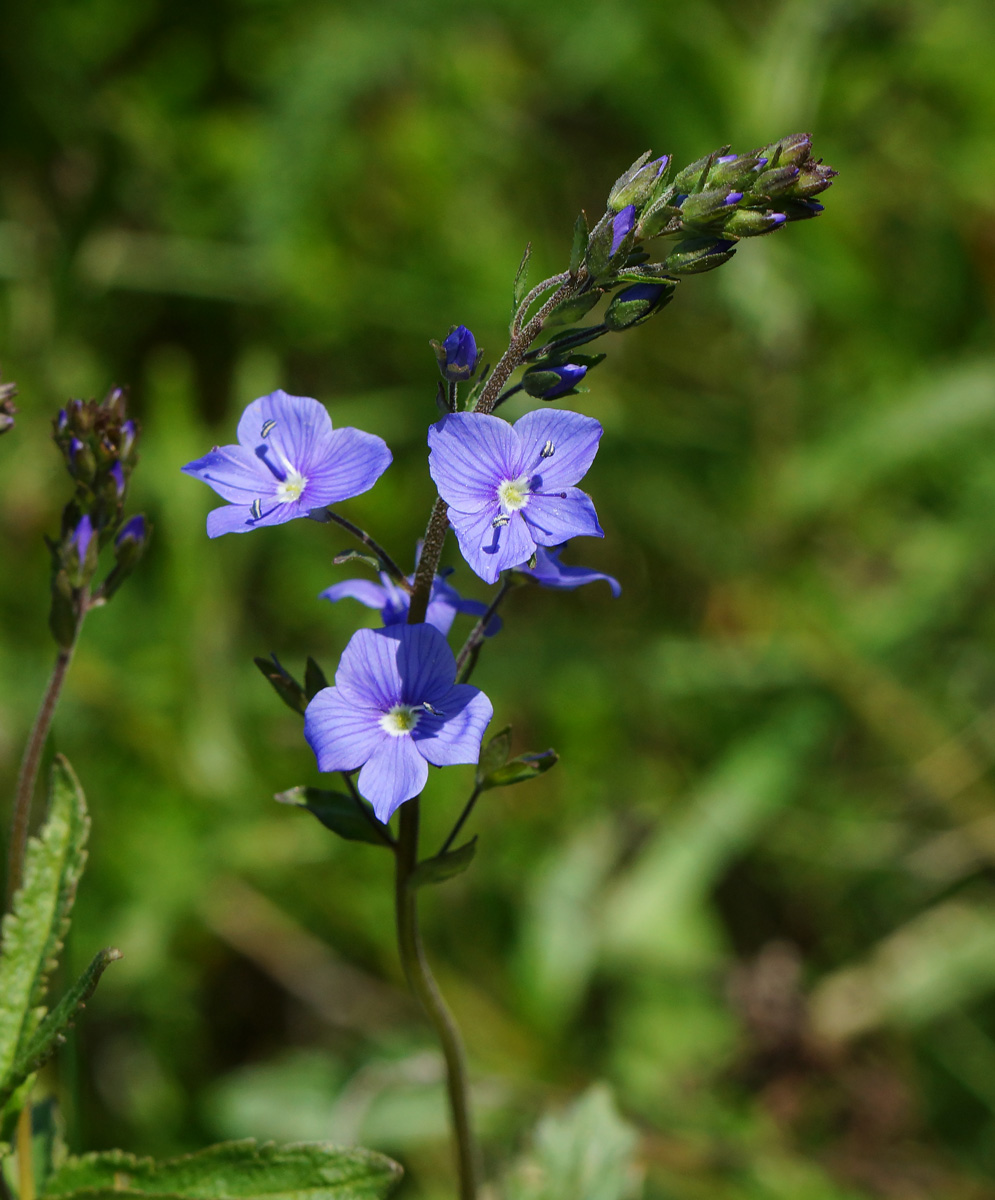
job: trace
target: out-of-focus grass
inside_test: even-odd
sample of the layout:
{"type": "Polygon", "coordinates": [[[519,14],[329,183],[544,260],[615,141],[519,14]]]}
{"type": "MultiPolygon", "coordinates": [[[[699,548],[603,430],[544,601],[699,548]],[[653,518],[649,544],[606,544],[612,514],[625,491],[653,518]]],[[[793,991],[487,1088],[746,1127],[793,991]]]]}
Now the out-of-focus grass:
{"type": "MultiPolygon", "coordinates": [[[[341,844],[270,796],[317,776],[296,720],[269,692],[250,660],[273,649],[294,669],[312,652],[330,668],[366,609],[317,602],[345,538],[307,522],[209,544],[202,528],[212,497],[177,468],[231,434],[241,405],[278,385],[326,401],[335,420],[384,435],[396,466],[347,512],[409,562],[431,501],[423,431],[434,416],[435,366],[426,342],[461,321],[498,354],[515,266],[532,239],[539,271],[560,269],[577,209],[598,212],[609,183],[646,146],[690,160],[728,141],[742,149],[803,127],[841,174],[821,219],[744,248],[720,273],[687,281],[663,317],[615,342],[579,405],[607,429],[589,484],[608,536],[567,553],[621,578],[624,595],[515,593],[501,644],[486,651],[477,673],[521,751],[555,745],[563,762],[536,784],[486,796],[473,820],[481,850],[471,871],[425,901],[426,938],[468,1038],[491,1166],[509,1156],[537,1112],[605,1077],[640,1130],[651,1197],[977,1197],[995,1194],[995,978],[992,973],[995,709],[995,363],[990,330],[995,216],[991,6],[865,3],[444,3],[76,4],[64,1],[0,14],[0,365],[21,384],[19,428],[0,442],[0,775],[10,791],[21,743],[47,670],[45,546],[66,490],[46,429],[62,400],[129,380],[145,433],[135,498],[157,525],[153,550],[128,589],[90,621],[55,732],[91,795],[95,839],[71,950],[78,963],[109,942],[127,955],[101,986],[59,1075],[75,1145],[161,1152],[228,1135],[357,1137],[405,1158],[410,1196],[445,1196],[448,1165],[432,1044],[403,990],[393,950],[389,860],[373,847],[341,844]]],[[[469,768],[439,775],[425,814],[428,845],[442,837],[469,784],[469,768]]]]}

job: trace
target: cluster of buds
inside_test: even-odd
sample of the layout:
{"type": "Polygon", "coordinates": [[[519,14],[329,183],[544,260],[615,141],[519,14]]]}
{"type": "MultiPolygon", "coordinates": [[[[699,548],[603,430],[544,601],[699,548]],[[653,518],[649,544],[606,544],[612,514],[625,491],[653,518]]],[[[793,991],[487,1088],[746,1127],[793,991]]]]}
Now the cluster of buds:
{"type": "Polygon", "coordinates": [[[681,278],[713,270],[733,258],[739,240],[775,232],[789,223],[818,216],[824,207],[814,198],[830,187],[836,171],[812,156],[811,136],[803,132],[738,156],[725,147],[685,167],[671,177],[671,159],[665,155],[652,160],[650,151],[641,156],[612,186],[606,212],[591,229],[582,213],[575,228],[571,270],[583,285],[551,313],[546,325],[571,325],[585,316],[606,294],[613,293],[600,324],[555,332],[543,346],[525,355],[531,366],[521,385],[532,395],[548,400],[563,395],[552,372],[565,373],[576,381],[605,356],[577,355],[577,348],[610,332],[620,332],[645,322],[669,304],[681,278]],[[673,240],[662,261],[652,262],[644,243],[664,238],[673,240]]]}
{"type": "Polygon", "coordinates": [[[13,428],[15,423],[14,418],[17,411],[12,399],[17,393],[16,383],[0,383],[0,436],[13,428]]]}
{"type": "Polygon", "coordinates": [[[60,539],[49,542],[53,563],[51,629],[59,645],[71,647],[85,611],[108,600],[132,571],[147,545],[151,528],[143,515],[126,518],[124,510],[129,480],[137,460],[136,443],[139,428],[127,415],[125,391],[116,388],[100,401],[71,400],[54,421],[53,436],[75,485],[74,495],[63,510],[60,539]],[[115,564],[100,585],[93,585],[101,550],[112,542],[115,564]]]}

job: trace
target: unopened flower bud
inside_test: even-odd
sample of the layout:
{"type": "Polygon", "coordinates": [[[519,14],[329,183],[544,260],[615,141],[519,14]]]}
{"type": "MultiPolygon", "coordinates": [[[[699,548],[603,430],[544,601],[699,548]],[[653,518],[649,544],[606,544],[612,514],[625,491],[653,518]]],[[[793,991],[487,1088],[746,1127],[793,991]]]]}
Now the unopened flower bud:
{"type": "Polygon", "coordinates": [[[587,373],[587,366],[568,363],[560,366],[536,368],[528,371],[523,376],[522,385],[527,394],[542,400],[553,400],[573,391],[587,373]]]}
{"type": "Polygon", "coordinates": [[[454,326],[441,344],[436,341],[431,342],[437,358],[442,375],[448,382],[458,382],[470,379],[474,373],[480,357],[473,334],[464,325],[454,326]]]}
{"type": "Polygon", "coordinates": [[[784,225],[787,220],[786,215],[782,212],[747,210],[737,210],[724,224],[723,233],[729,237],[744,238],[768,233],[784,225]]]}
{"type": "Polygon", "coordinates": [[[727,239],[693,238],[680,242],[666,259],[664,265],[669,274],[686,275],[701,273],[711,270],[728,261],[735,254],[735,243],[727,239]]]}
{"type": "Polygon", "coordinates": [[[806,161],[810,158],[812,143],[811,135],[807,133],[798,133],[781,139],[777,142],[771,143],[763,152],[767,157],[769,161],[779,166],[786,166],[799,165],[806,161]]]}
{"type": "Polygon", "coordinates": [[[634,205],[638,208],[647,202],[660,185],[669,163],[669,157],[665,155],[650,162],[645,161],[651,152],[647,152],[626,172],[616,181],[609,196],[608,205],[611,210],[618,212],[630,205],[634,205]]]}
{"type": "Polygon", "coordinates": [[[609,329],[619,331],[632,327],[643,322],[662,309],[672,298],[677,286],[674,281],[665,281],[657,284],[639,283],[622,290],[613,298],[605,313],[604,322],[609,329]]]}
{"type": "Polygon", "coordinates": [[[0,434],[6,433],[13,428],[15,423],[14,418],[18,410],[13,403],[13,398],[16,394],[17,389],[15,383],[0,384],[0,434]]]}
{"type": "Polygon", "coordinates": [[[743,193],[722,188],[717,188],[686,196],[680,206],[681,224],[686,228],[698,225],[711,225],[724,222],[728,216],[727,210],[734,207],[743,198],[743,193]]]}

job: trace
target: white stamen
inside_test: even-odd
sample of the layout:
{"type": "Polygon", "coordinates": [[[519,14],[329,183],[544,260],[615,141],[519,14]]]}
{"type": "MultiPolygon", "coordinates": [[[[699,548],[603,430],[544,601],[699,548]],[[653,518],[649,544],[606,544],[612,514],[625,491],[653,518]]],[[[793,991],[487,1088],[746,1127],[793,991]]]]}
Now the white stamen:
{"type": "Polygon", "coordinates": [[[298,500],[307,484],[308,480],[285,459],[283,459],[287,472],[286,478],[277,486],[275,498],[279,503],[288,503],[298,500]]]}
{"type": "Polygon", "coordinates": [[[419,708],[410,705],[396,704],[379,718],[379,726],[391,736],[399,737],[411,732],[416,726],[421,717],[422,713],[419,708]]]}
{"type": "Polygon", "coordinates": [[[523,475],[513,480],[502,480],[497,489],[497,498],[503,513],[508,515],[523,508],[527,505],[530,494],[530,476],[523,475]]]}
{"type": "Polygon", "coordinates": [[[551,457],[554,453],[555,448],[553,443],[551,440],[547,440],[540,454],[541,459],[545,459],[551,457]]]}

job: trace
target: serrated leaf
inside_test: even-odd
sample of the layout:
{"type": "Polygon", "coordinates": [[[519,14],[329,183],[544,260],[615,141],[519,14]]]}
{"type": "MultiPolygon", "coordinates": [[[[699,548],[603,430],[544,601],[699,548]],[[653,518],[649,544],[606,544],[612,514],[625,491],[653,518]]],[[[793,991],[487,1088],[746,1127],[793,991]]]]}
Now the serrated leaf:
{"type": "Polygon", "coordinates": [[[513,289],[513,311],[517,311],[528,291],[527,283],[528,267],[532,251],[531,242],[528,242],[516,274],[513,289]]]}
{"type": "Polygon", "coordinates": [[[328,682],[323,670],[315,660],[309,656],[306,661],[305,682],[305,692],[309,702],[320,691],[328,687],[328,682]]]}
{"type": "Polygon", "coordinates": [[[458,848],[420,862],[408,879],[408,888],[415,889],[430,884],[443,882],[465,871],[475,855],[477,837],[458,848]]]}
{"type": "MultiPolygon", "coordinates": [[[[277,794],[275,798],[278,802],[299,807],[313,814],[324,826],[345,839],[365,842],[381,846],[390,844],[385,831],[382,835],[363,815],[354,799],[349,795],[311,787],[296,787],[277,794]]],[[[371,819],[376,819],[370,810],[371,819]]]]}
{"type": "Polygon", "coordinates": [[[586,214],[583,210],[578,216],[574,226],[569,269],[572,275],[576,275],[585,258],[589,237],[589,227],[586,214]]]}
{"type": "Polygon", "coordinates": [[[511,725],[500,730],[492,736],[480,754],[476,774],[476,781],[478,785],[489,775],[507,762],[510,751],[511,741],[511,725]]]}
{"type": "Polygon", "coordinates": [[[355,549],[348,549],[336,555],[333,559],[333,565],[340,565],[358,562],[370,567],[378,573],[383,569],[383,565],[377,557],[355,549]]]}
{"type": "Polygon", "coordinates": [[[110,963],[123,957],[119,950],[108,948],[99,952],[82,975],[63,997],[55,1008],[44,1018],[24,1045],[20,1046],[14,1062],[0,1087],[0,1107],[6,1104],[18,1086],[45,1063],[65,1040],[65,1033],[73,1024],[77,1015],[94,991],[103,972],[110,963]]]}
{"type": "Polygon", "coordinates": [[[403,1175],[400,1166],[381,1154],[359,1148],[339,1148],[325,1143],[259,1144],[252,1140],[222,1143],[190,1155],[161,1162],[113,1150],[69,1159],[48,1181],[45,1197],[86,1197],[90,1200],[118,1200],[122,1197],[168,1196],[183,1200],[309,1200],[384,1200],[403,1175]]]}
{"type": "Polygon", "coordinates": [[[255,657],[253,661],[284,703],[298,714],[303,715],[308,701],[304,688],[283,667],[273,654],[270,659],[255,657]]]}
{"type": "Polygon", "coordinates": [[[546,772],[559,760],[556,751],[549,750],[545,752],[523,755],[511,760],[493,772],[484,780],[477,785],[484,790],[507,786],[531,780],[546,772]]]}
{"type": "Polygon", "coordinates": [[[49,809],[41,834],[28,840],[22,887],[14,898],[11,911],[3,919],[0,961],[0,1082],[6,1083],[20,1050],[41,1022],[47,978],[56,965],[67,927],[76,889],[86,858],[85,844],[90,825],[83,792],[66,759],[57,755],[51,771],[49,809]]]}

